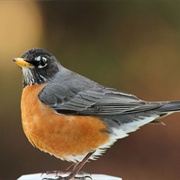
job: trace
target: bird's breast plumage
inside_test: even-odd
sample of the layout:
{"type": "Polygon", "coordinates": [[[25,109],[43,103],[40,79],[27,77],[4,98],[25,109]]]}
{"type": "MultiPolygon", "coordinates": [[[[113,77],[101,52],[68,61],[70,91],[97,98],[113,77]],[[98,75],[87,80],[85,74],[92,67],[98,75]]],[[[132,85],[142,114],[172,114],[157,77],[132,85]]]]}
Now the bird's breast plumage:
{"type": "Polygon", "coordinates": [[[46,105],[41,102],[38,97],[39,92],[43,89],[45,85],[41,84],[42,85],[36,85],[28,86],[23,89],[21,105],[22,115],[22,119],[23,129],[28,139],[32,144],[38,148],[55,156],[64,160],[73,161],[77,161],[82,159],[77,159],[82,156],[82,158],[90,151],[96,149],[101,146],[107,143],[109,139],[108,127],[104,124],[103,120],[97,117],[89,116],[66,115],[62,114],[58,114],[52,109],[46,105]]]}

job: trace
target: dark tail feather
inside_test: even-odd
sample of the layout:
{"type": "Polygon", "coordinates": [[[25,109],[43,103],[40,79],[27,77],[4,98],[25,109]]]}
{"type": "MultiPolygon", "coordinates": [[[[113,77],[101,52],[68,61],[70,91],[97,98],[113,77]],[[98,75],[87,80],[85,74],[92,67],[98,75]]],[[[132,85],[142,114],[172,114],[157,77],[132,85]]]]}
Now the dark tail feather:
{"type": "Polygon", "coordinates": [[[166,102],[162,104],[165,104],[161,106],[158,110],[162,112],[163,113],[164,111],[164,113],[180,111],[180,101],[174,101],[170,102],[166,102]]]}

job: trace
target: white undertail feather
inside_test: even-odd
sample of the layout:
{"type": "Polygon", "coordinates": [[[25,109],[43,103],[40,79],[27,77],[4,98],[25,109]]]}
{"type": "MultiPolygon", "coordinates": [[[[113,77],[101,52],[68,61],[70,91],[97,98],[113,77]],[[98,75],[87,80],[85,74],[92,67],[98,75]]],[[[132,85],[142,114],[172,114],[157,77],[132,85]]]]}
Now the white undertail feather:
{"type": "MultiPolygon", "coordinates": [[[[106,151],[106,149],[110,147],[119,139],[121,139],[128,136],[128,133],[133,132],[140,128],[142,126],[146,124],[151,122],[156,119],[159,118],[159,115],[155,114],[151,114],[153,115],[147,117],[143,116],[139,116],[138,118],[134,119],[134,121],[127,123],[124,124],[116,128],[113,128],[111,129],[112,133],[110,135],[109,141],[103,145],[98,148],[95,152],[90,158],[92,160],[94,160],[99,156],[106,151]]],[[[87,155],[85,154],[77,156],[68,156],[67,155],[66,160],[73,162],[77,162],[82,161],[82,159],[87,155]]]]}
{"type": "Polygon", "coordinates": [[[140,116],[136,119],[134,119],[134,121],[127,123],[126,123],[122,125],[117,128],[113,128],[111,129],[112,131],[112,135],[111,133],[110,138],[109,142],[108,142],[102,146],[99,147],[93,155],[98,156],[102,154],[102,153],[106,151],[105,150],[115,143],[118,139],[121,139],[128,136],[128,133],[133,132],[140,128],[142,126],[146,124],[151,122],[156,119],[159,118],[159,115],[154,114],[148,117],[140,116]]]}

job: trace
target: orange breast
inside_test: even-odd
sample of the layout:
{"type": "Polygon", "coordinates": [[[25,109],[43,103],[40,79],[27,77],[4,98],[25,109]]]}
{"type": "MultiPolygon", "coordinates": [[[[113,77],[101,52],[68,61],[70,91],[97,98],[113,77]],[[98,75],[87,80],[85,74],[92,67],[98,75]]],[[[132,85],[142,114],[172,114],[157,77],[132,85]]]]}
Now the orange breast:
{"type": "Polygon", "coordinates": [[[38,148],[55,156],[62,159],[66,160],[68,156],[77,156],[86,154],[90,151],[95,149],[104,144],[108,141],[109,137],[107,131],[107,127],[102,120],[96,117],[86,116],[62,115],[55,113],[55,111],[40,102],[38,98],[38,94],[45,85],[32,85],[27,87],[23,89],[21,104],[22,116],[22,121],[23,129],[29,141],[38,148]]]}

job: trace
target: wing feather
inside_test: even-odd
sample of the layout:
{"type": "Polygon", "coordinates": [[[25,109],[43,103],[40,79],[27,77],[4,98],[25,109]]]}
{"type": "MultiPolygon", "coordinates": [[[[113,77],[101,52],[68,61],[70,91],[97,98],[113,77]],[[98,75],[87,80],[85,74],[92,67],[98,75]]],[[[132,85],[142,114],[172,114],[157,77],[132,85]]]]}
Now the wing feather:
{"type": "Polygon", "coordinates": [[[84,115],[96,115],[94,116],[113,115],[127,114],[134,113],[154,109],[161,106],[161,103],[151,103],[140,100],[135,96],[130,94],[124,93],[111,88],[107,88],[96,83],[84,77],[70,71],[66,70],[66,76],[59,73],[57,77],[50,83],[46,85],[39,95],[39,99],[44,103],[52,108],[59,113],[64,113],[84,115]]]}

